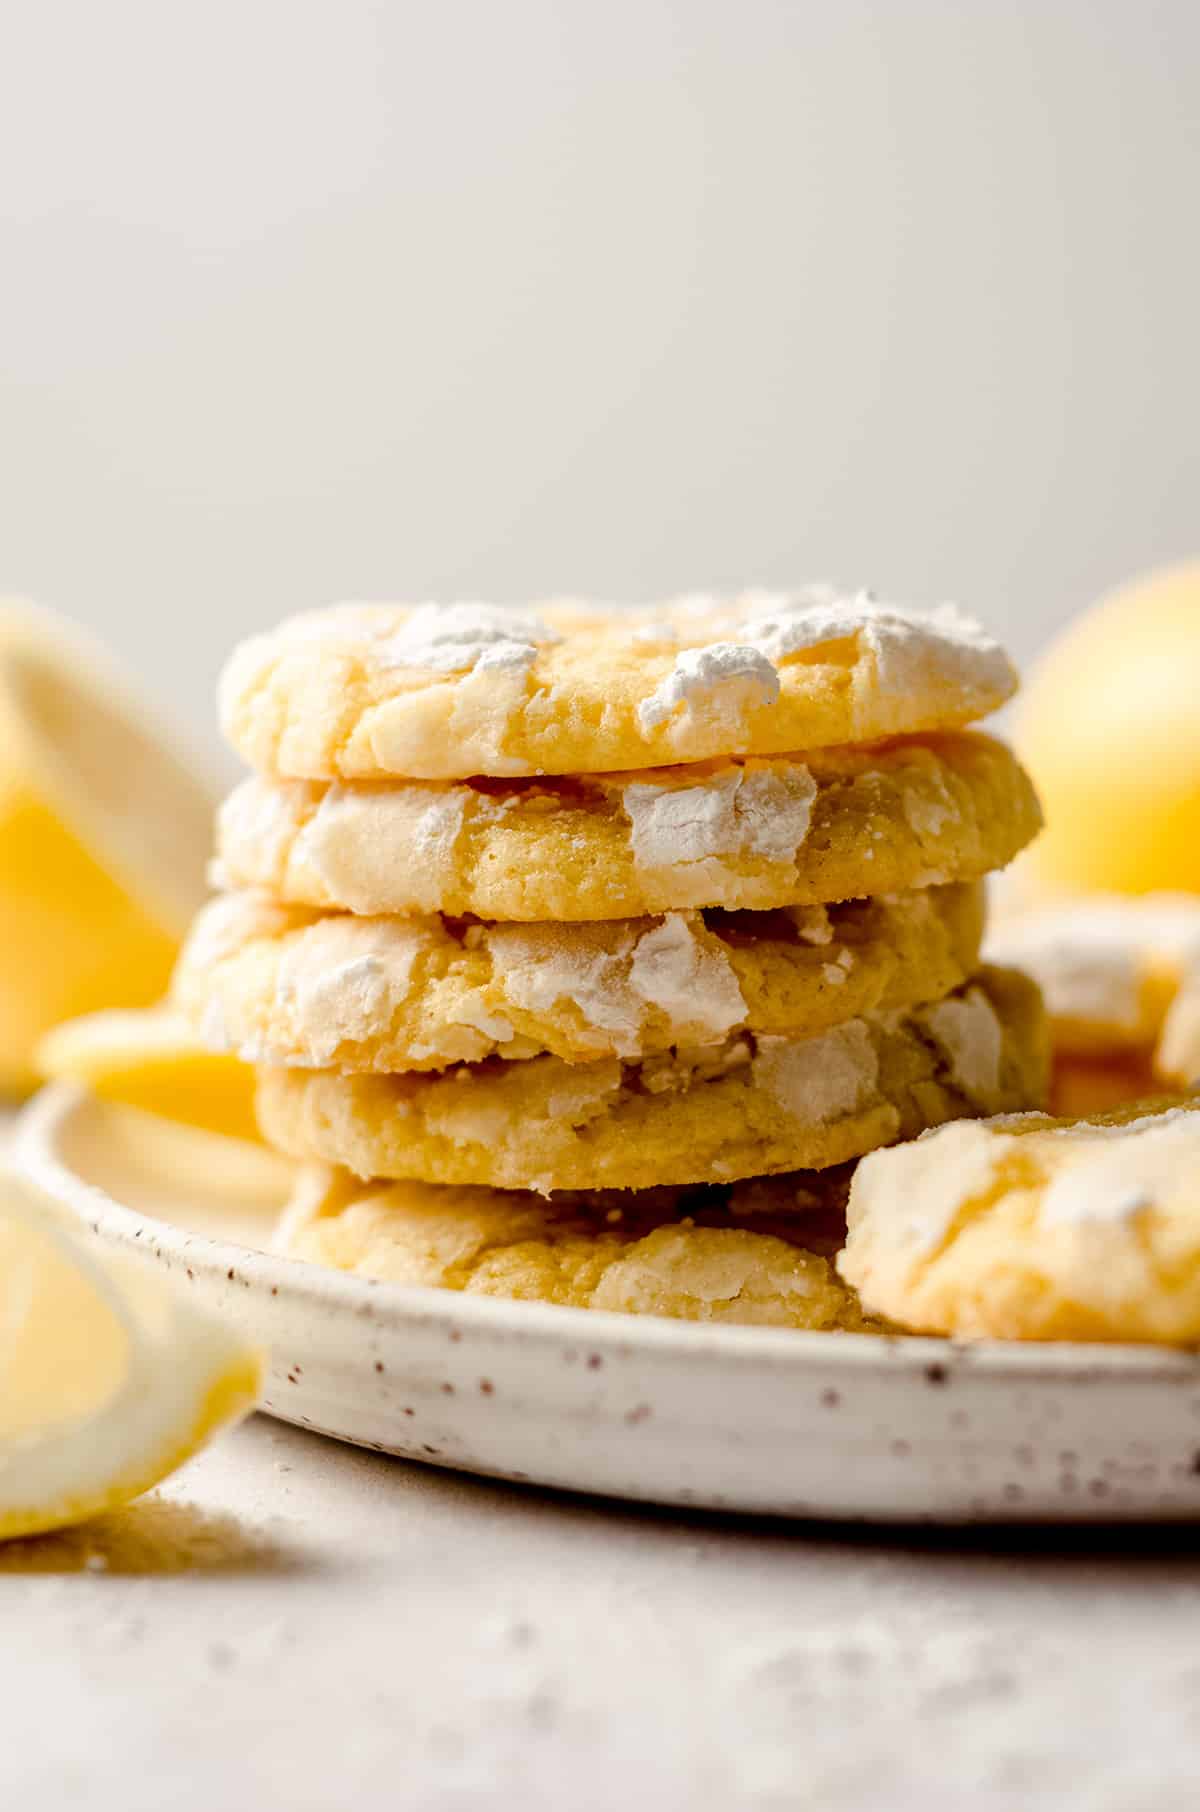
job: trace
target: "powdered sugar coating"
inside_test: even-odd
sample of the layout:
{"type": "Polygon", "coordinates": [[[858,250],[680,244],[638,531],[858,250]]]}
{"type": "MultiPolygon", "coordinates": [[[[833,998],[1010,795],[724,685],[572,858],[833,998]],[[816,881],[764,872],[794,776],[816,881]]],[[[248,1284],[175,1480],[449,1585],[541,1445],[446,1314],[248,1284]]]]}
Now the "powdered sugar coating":
{"type": "Polygon", "coordinates": [[[868,1025],[860,1020],[834,1028],[820,1036],[798,1041],[781,1038],[760,1038],[754,1067],[757,1081],[773,1092],[789,1113],[804,1124],[824,1125],[857,1111],[870,1098],[879,1078],[879,1055],[868,1025]]]}
{"type": "Polygon", "coordinates": [[[685,779],[628,783],[621,798],[630,823],[634,862],[643,872],[671,872],[676,893],[682,903],[711,899],[721,884],[723,865],[741,856],[752,855],[792,865],[808,834],[817,785],[808,767],[796,762],[786,769],[737,767],[695,784],[685,779]]]}
{"type": "Polygon", "coordinates": [[[935,1003],[924,1009],[921,1018],[946,1055],[950,1065],[951,1077],[972,1102],[984,1106],[995,1098],[999,1083],[1003,1033],[994,1008],[982,990],[975,987],[959,997],[935,1003]]]}
{"type": "Polygon", "coordinates": [[[301,1045],[317,1065],[333,1062],[342,1045],[372,1038],[411,990],[414,966],[425,942],[418,926],[391,927],[377,923],[354,939],[353,953],[345,956],[338,921],[319,921],[310,928],[305,943],[296,942],[284,950],[276,973],[276,1006],[285,1012],[290,1025],[290,1048],[301,1045]]]}
{"type": "MultiPolygon", "coordinates": [[[[295,839],[291,861],[296,874],[307,877],[311,892],[340,902],[354,911],[370,911],[370,903],[395,860],[394,845],[380,835],[380,797],[351,787],[333,786],[322,795],[316,812],[295,839]]],[[[455,849],[465,815],[466,799],[460,791],[441,793],[383,795],[384,809],[398,836],[406,838],[409,854],[409,884],[416,911],[435,911],[455,868],[455,849]]]]}
{"type": "Polygon", "coordinates": [[[775,661],[839,641],[863,640],[884,672],[898,677],[905,667],[934,653],[951,659],[966,677],[989,671],[999,680],[1009,665],[1000,645],[974,620],[951,603],[924,611],[879,601],[868,591],[841,593],[833,586],[821,585],[767,600],[741,624],[742,638],[775,661]]]}
{"type": "Polygon", "coordinates": [[[339,787],[247,780],[221,817],[220,884],[261,888],[294,903],[374,914],[435,911],[517,922],[588,922],[700,907],[764,910],[870,896],[977,876],[1006,862],[1035,833],[1039,820],[1032,788],[1009,750],[976,734],[807,757],[775,757],[533,783],[378,783],[339,787]],[[948,785],[954,811],[934,839],[914,832],[904,803],[915,792],[937,792],[948,785]],[[252,834],[264,813],[276,826],[269,840],[252,834]]]}
{"type": "Polygon", "coordinates": [[[1175,1111],[1126,1123],[1118,1140],[1112,1139],[1113,1128],[1095,1129],[1111,1136],[1090,1140],[1087,1127],[1078,1128],[1078,1144],[1072,1139],[1070,1152],[1042,1197],[1039,1216],[1042,1226],[1125,1226],[1167,1197],[1180,1176],[1182,1166],[1196,1158],[1200,1129],[1193,1113],[1175,1111]]]}
{"type": "Polygon", "coordinates": [[[547,1050],[573,1063],[608,1056],[648,1061],[662,1051],[709,1046],[739,1027],[766,1036],[820,1030],[866,1012],[913,1006],[961,984],[976,964],[982,913],[978,890],[964,887],[939,898],[909,894],[888,905],[853,901],[826,915],[830,942],[813,947],[768,917],[756,936],[753,922],[677,911],[653,918],[565,925],[467,924],[438,917],[360,917],[277,906],[260,894],[214,901],[199,917],[177,968],[173,999],[206,1041],[265,1063],[378,1071],[436,1068],[498,1056],[520,1060],[547,1050]]]}
{"type": "Polygon", "coordinates": [[[378,643],[376,658],[382,668],[424,668],[437,672],[460,672],[472,669],[521,669],[529,666],[536,658],[539,645],[550,645],[562,639],[536,616],[480,602],[445,604],[428,603],[416,608],[395,633],[378,643]]]}
{"type": "MultiPolygon", "coordinates": [[[[662,1050],[628,1066],[614,1058],[572,1063],[545,1054],[524,1062],[456,1066],[432,1075],[273,1069],[263,1074],[258,1107],[268,1139],[290,1155],[340,1163],[360,1176],[411,1176],[429,1181],[539,1190],[626,1188],[715,1181],[832,1165],[962,1111],[962,1095],[947,1084],[945,1062],[910,1022],[868,1015],[807,1039],[735,1031],[720,1042],[662,1050]]],[[[1006,1031],[1005,1074],[995,1107],[1028,1107],[1041,1090],[1041,1068],[1033,990],[1021,979],[993,972],[985,985],[994,990],[1006,1031]]]]}
{"type": "Polygon", "coordinates": [[[693,921],[685,913],[667,913],[660,925],[639,937],[630,967],[629,984],[636,996],[660,1009],[675,1024],[687,1028],[687,1036],[718,1038],[745,1020],[746,1004],[733,969],[725,953],[698,939],[693,921]]]}
{"type": "Polygon", "coordinates": [[[701,648],[686,650],[678,656],[669,675],[638,708],[638,720],[643,731],[650,731],[669,720],[680,706],[691,715],[721,716],[729,721],[732,735],[736,737],[747,714],[759,706],[773,704],[780,694],[779,674],[771,661],[754,647],[729,643],[715,643],[701,648]]]}
{"type": "Polygon", "coordinates": [[[856,1171],[848,1207],[849,1239],[837,1265],[870,1306],[909,1327],[969,1337],[1194,1344],[1200,1337],[1200,1226],[1194,1209],[1200,1187],[1200,1104],[1193,1100],[1173,1106],[1132,1105],[1092,1119],[1064,1122],[1033,1113],[941,1129],[905,1147],[871,1155],[856,1171]]]}
{"type": "Polygon", "coordinates": [[[792,595],[749,592],[725,599],[700,596],[637,609],[559,602],[517,611],[486,604],[349,606],[303,616],[236,649],[220,682],[222,727],[242,754],[259,772],[306,779],[440,779],[618,772],[741,754],[774,754],[830,748],[966,724],[1004,702],[1016,678],[998,645],[952,607],[923,613],[826,587],[792,595]]]}

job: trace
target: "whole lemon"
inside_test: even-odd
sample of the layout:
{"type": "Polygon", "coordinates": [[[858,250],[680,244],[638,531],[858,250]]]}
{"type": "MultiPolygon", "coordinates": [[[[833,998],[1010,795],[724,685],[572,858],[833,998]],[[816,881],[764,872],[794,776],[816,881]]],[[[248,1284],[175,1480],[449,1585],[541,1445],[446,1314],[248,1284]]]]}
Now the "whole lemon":
{"type": "Polygon", "coordinates": [[[1200,890],[1200,562],[1152,573],[1122,589],[1084,614],[1053,644],[1035,670],[1019,720],[1017,740],[1041,794],[1048,826],[1028,856],[1034,884],[1057,890],[1104,889],[1136,894],[1157,890],[1200,890]]]}

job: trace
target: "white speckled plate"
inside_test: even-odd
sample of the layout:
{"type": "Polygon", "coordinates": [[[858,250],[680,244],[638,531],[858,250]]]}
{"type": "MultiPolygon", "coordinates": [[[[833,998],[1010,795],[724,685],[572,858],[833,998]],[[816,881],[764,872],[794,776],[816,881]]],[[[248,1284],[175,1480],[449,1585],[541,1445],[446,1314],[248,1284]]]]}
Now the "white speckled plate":
{"type": "Polygon", "coordinates": [[[140,1250],[271,1350],[265,1408],[276,1416],[365,1446],[493,1476],[662,1503],[807,1517],[939,1521],[1191,1518],[1200,1514],[1200,1357],[1132,1348],[976,1345],[680,1324],[365,1282],[271,1255],[263,1250],[274,1213],[272,1159],[252,1162],[234,1201],[207,1178],[202,1144],[130,1139],[128,1117],[62,1084],[43,1093],[22,1115],[14,1151],[19,1165],[114,1250],[140,1250]],[[184,1150],[194,1153],[194,1176],[179,1176],[184,1150]]]}

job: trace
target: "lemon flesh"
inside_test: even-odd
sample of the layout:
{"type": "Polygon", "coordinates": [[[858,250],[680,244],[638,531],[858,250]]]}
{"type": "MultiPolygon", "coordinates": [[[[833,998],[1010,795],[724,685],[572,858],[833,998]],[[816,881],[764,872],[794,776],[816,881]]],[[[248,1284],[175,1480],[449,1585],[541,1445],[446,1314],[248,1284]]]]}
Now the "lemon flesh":
{"type": "Polygon", "coordinates": [[[27,605],[0,604],[0,1091],[23,1094],[37,1081],[32,1055],[39,1037],[57,1021],[102,1007],[147,1005],[162,996],[180,940],[205,891],[205,864],[213,804],[211,791],[171,749],[99,649],[64,623],[27,605]]]}
{"type": "Polygon", "coordinates": [[[1019,718],[1017,742],[1042,798],[1047,827],[1024,861],[1034,886],[1051,891],[1082,892],[1101,890],[1135,894],[1159,891],[1200,891],[1200,635],[1200,567],[1200,563],[1151,574],[1104,601],[1067,628],[1034,671],[1019,718]]]}
{"type": "Polygon", "coordinates": [[[254,1105],[255,1079],[253,1069],[235,1056],[206,1050],[178,1011],[164,1006],[140,1011],[113,1010],[87,1015],[54,1028],[39,1044],[35,1060],[42,1076],[49,1080],[68,1080],[84,1084],[101,1098],[230,1138],[259,1141],[254,1105]]]}
{"type": "Polygon", "coordinates": [[[100,1259],[69,1220],[12,1173],[0,1173],[0,1539],[30,1535],[83,1520],[134,1498],[172,1472],[216,1431],[252,1408],[261,1384],[261,1357],[214,1317],[200,1312],[144,1261],[100,1259]]]}

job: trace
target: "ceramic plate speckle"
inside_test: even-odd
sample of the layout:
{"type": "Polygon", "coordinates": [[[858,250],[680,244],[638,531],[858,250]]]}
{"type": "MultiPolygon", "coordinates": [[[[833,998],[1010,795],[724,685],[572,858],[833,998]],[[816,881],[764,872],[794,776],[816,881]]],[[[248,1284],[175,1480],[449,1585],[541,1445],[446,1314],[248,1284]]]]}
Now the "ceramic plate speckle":
{"type": "Polygon", "coordinates": [[[976,1345],[681,1324],[363,1282],[266,1253],[280,1180],[268,1157],[251,1164],[235,1194],[215,1191],[198,1145],[193,1163],[179,1162],[186,1145],[130,1139],[128,1117],[62,1084],[43,1093],[22,1115],[15,1146],[16,1162],[111,1249],[140,1251],[271,1350],[266,1409],[279,1417],[364,1446],[483,1474],[633,1499],[791,1516],[956,1522],[1030,1518],[1066,1520],[1188,1518],[1200,1515],[1200,1357],[1132,1348],[976,1345]]]}

